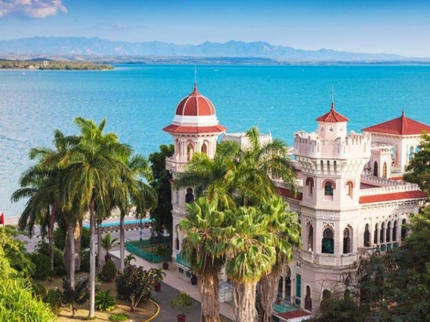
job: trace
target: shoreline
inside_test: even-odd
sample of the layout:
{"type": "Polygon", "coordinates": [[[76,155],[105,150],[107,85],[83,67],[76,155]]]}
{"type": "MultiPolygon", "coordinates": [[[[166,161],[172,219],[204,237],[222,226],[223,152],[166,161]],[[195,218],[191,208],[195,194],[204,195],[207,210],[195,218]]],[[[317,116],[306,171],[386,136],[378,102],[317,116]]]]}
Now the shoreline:
{"type": "Polygon", "coordinates": [[[5,221],[4,225],[7,226],[5,225],[17,226],[18,224],[19,218],[21,217],[9,217],[5,215],[4,219],[5,221]]]}

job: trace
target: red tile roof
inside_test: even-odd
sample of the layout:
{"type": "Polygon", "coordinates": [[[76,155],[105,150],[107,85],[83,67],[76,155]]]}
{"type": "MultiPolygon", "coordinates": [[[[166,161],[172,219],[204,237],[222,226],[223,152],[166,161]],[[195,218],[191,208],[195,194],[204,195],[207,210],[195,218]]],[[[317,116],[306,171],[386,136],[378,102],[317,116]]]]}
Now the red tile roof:
{"type": "Polygon", "coordinates": [[[276,315],[283,318],[284,319],[288,320],[289,319],[293,319],[301,317],[310,316],[311,314],[305,311],[301,310],[296,310],[298,311],[294,311],[277,314],[276,315]]]}
{"type": "Polygon", "coordinates": [[[334,103],[332,103],[330,111],[322,116],[316,119],[318,121],[326,122],[330,122],[334,123],[335,122],[347,122],[348,120],[349,119],[334,110],[334,103]]]}
{"type": "Polygon", "coordinates": [[[187,134],[208,133],[221,133],[225,131],[226,131],[226,127],[222,126],[223,125],[205,126],[180,126],[172,124],[162,129],[164,130],[163,131],[170,133],[180,133],[187,134]]]}
{"type": "Polygon", "coordinates": [[[430,126],[427,125],[406,117],[403,111],[401,117],[390,120],[379,124],[362,129],[361,131],[382,133],[400,135],[421,135],[424,131],[430,134],[430,126]]]}
{"type": "Polygon", "coordinates": [[[401,192],[385,194],[362,196],[359,199],[359,203],[362,204],[373,203],[391,201],[396,200],[415,199],[419,199],[426,198],[427,194],[421,191],[404,191],[406,192],[401,192]]]}
{"type": "Polygon", "coordinates": [[[176,115],[189,116],[208,116],[215,115],[215,110],[214,106],[210,100],[198,92],[196,84],[195,84],[193,92],[188,96],[181,100],[176,109],[176,115]]]}

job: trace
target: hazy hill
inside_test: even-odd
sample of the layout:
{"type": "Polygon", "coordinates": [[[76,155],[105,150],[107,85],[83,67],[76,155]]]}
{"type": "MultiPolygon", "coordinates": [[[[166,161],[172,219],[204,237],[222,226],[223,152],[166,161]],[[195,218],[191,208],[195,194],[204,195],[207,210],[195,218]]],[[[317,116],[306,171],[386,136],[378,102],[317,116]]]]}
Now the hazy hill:
{"type": "Polygon", "coordinates": [[[341,62],[382,62],[405,61],[426,61],[425,59],[421,59],[390,54],[368,54],[336,51],[328,49],[321,49],[317,51],[302,50],[284,46],[274,46],[266,42],[253,42],[231,41],[224,43],[205,42],[199,45],[179,45],[155,41],[134,43],[122,41],[110,41],[98,38],[70,37],[34,37],[11,40],[0,40],[0,57],[13,57],[13,55],[45,56],[49,57],[53,55],[76,56],[123,57],[131,56],[140,57],[145,56],[168,57],[189,57],[212,58],[218,57],[231,58],[263,58],[277,61],[296,62],[328,62],[332,61],[341,62]]]}

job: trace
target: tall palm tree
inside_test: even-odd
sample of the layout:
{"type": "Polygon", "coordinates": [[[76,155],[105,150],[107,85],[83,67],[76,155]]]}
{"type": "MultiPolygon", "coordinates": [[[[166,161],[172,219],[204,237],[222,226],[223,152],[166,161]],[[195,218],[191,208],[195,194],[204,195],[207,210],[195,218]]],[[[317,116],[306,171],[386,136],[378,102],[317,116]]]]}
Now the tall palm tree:
{"type": "Polygon", "coordinates": [[[279,281],[282,271],[283,265],[288,263],[292,258],[292,251],[294,247],[301,247],[302,242],[301,237],[301,226],[298,220],[297,214],[288,212],[289,204],[283,201],[281,197],[273,197],[262,204],[261,208],[262,214],[268,217],[268,225],[267,230],[272,233],[278,236],[276,247],[276,261],[270,272],[263,276],[258,285],[262,309],[262,322],[268,322],[272,321],[273,304],[277,297],[279,281]]]}
{"type": "Polygon", "coordinates": [[[15,202],[23,198],[29,198],[18,222],[18,227],[21,231],[26,229],[30,237],[32,236],[35,224],[40,224],[42,235],[47,235],[48,239],[50,263],[52,271],[54,268],[54,257],[53,234],[54,226],[59,210],[59,189],[61,183],[62,173],[58,167],[42,167],[43,161],[55,152],[52,150],[43,148],[31,149],[29,156],[33,160],[37,158],[39,162],[36,165],[32,166],[21,175],[20,182],[21,188],[15,191],[11,196],[11,200],[15,202]]]}
{"type": "Polygon", "coordinates": [[[187,216],[179,222],[179,226],[184,234],[181,256],[190,264],[192,270],[197,276],[199,280],[198,286],[201,299],[201,322],[220,322],[219,309],[219,282],[218,275],[225,262],[225,257],[224,252],[218,252],[218,249],[223,249],[224,240],[220,238],[220,231],[228,225],[224,213],[217,210],[216,204],[210,204],[206,198],[201,197],[195,202],[187,205],[187,216]]]}
{"type": "MultiPolygon", "coordinates": [[[[95,204],[96,200],[100,205],[99,209],[110,206],[107,200],[111,183],[116,181],[120,173],[124,171],[125,166],[123,160],[127,158],[131,153],[131,148],[126,145],[119,143],[117,135],[113,133],[103,134],[106,122],[105,118],[98,126],[92,121],[77,117],[74,122],[79,128],[81,132],[80,136],[56,137],[55,143],[67,146],[67,151],[59,159],[59,164],[66,168],[64,183],[64,194],[62,202],[63,206],[66,210],[72,209],[73,201],[77,198],[82,206],[90,211],[90,236],[92,242],[94,239],[95,233],[95,204]]],[[[95,303],[95,248],[93,241],[90,245],[90,307],[89,318],[94,317],[95,303]]]]}
{"type": "Polygon", "coordinates": [[[225,249],[227,257],[226,268],[227,275],[233,284],[233,293],[235,321],[240,322],[256,322],[259,318],[255,307],[256,299],[256,287],[259,280],[271,270],[276,261],[276,245],[277,241],[274,234],[267,230],[268,224],[268,220],[258,207],[240,207],[234,211],[226,211],[226,216],[234,218],[232,226],[223,229],[222,238],[228,242],[225,249]]]}
{"type": "Polygon", "coordinates": [[[140,216],[145,216],[147,211],[151,208],[155,207],[157,200],[156,193],[148,184],[152,177],[151,171],[147,161],[142,155],[134,155],[125,160],[126,167],[124,172],[120,174],[117,181],[113,183],[113,189],[111,193],[111,197],[114,205],[120,209],[120,270],[124,269],[125,251],[124,249],[125,243],[124,221],[126,214],[130,212],[131,206],[136,207],[136,214],[140,216]]]}

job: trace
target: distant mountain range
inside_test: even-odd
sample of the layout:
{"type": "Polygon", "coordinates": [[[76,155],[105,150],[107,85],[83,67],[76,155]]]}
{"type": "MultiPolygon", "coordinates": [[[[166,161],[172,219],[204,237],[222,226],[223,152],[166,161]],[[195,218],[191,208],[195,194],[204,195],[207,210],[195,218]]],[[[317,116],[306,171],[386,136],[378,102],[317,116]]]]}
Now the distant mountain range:
{"type": "Polygon", "coordinates": [[[363,62],[367,63],[386,62],[430,62],[430,59],[408,57],[392,54],[372,54],[345,52],[328,49],[322,49],[315,51],[295,49],[291,47],[272,45],[266,42],[253,42],[231,41],[224,43],[205,42],[199,45],[179,45],[155,41],[147,42],[139,42],[111,41],[98,38],[70,37],[34,37],[11,40],[0,40],[0,58],[7,59],[44,57],[51,58],[65,57],[78,60],[95,59],[106,61],[124,61],[129,60],[133,61],[148,60],[150,56],[152,61],[173,61],[184,60],[216,61],[223,60],[229,62],[234,62],[240,60],[247,62],[292,63],[305,62],[309,63],[336,62],[363,62]]]}

